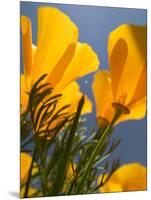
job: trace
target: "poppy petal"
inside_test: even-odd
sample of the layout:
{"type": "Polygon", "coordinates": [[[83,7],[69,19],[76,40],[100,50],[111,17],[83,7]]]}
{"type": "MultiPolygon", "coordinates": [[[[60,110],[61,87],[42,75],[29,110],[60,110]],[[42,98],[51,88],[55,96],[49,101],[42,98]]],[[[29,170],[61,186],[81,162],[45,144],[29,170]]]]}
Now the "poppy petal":
{"type": "Polygon", "coordinates": [[[129,163],[131,164],[126,164],[117,169],[106,183],[103,187],[100,188],[100,191],[107,192],[111,192],[130,191],[141,190],[145,190],[146,188],[146,180],[147,176],[146,167],[138,163],[129,163]]]}
{"type": "MultiPolygon", "coordinates": [[[[119,81],[120,83],[120,77],[122,74],[123,69],[125,65],[126,60],[128,52],[127,46],[126,42],[122,39],[120,38],[114,46],[111,52],[110,48],[111,48],[109,45],[109,52],[110,60],[109,58],[111,74],[112,88],[113,93],[114,97],[114,99],[117,99],[117,92],[120,86],[119,81]],[[120,58],[119,56],[120,54],[120,58]]],[[[109,43],[111,46],[112,39],[109,39],[109,43]]]]}
{"type": "Polygon", "coordinates": [[[71,21],[69,17],[60,11],[60,10],[53,7],[42,7],[38,8],[38,33],[37,52],[35,58],[34,66],[33,79],[35,82],[43,73],[50,74],[70,44],[76,42],[78,38],[78,30],[75,24],[71,21]]]}
{"type": "Polygon", "coordinates": [[[76,45],[74,42],[72,45],[71,43],[59,61],[56,65],[53,70],[50,74],[48,78],[48,83],[49,81],[52,86],[54,88],[58,82],[59,82],[63,75],[66,69],[71,61],[73,57],[75,52],[76,45]]]}
{"type": "Polygon", "coordinates": [[[114,108],[113,110],[112,103],[113,102],[112,95],[111,84],[110,77],[108,72],[104,70],[101,70],[95,74],[93,83],[92,84],[92,88],[95,100],[96,106],[96,112],[97,118],[102,117],[100,118],[104,118],[108,121],[111,121],[113,117],[114,113],[114,108]]]}
{"type": "Polygon", "coordinates": [[[21,19],[21,24],[22,36],[23,56],[24,68],[26,76],[30,76],[32,71],[32,33],[31,22],[29,18],[25,16],[22,16],[21,19]]]}
{"type": "MultiPolygon", "coordinates": [[[[81,100],[82,94],[80,91],[80,88],[77,82],[75,81],[74,81],[72,82],[65,87],[64,90],[61,91],[62,95],[62,98],[60,100],[58,106],[57,104],[57,109],[59,109],[63,106],[66,105],[70,105],[70,107],[66,109],[67,112],[72,113],[76,112],[78,105],[80,98],[81,100]]],[[[89,100],[87,96],[85,96],[85,101],[82,112],[84,114],[88,113],[92,111],[92,104],[90,100],[89,100]]]]}
{"type": "Polygon", "coordinates": [[[117,67],[114,68],[114,65],[110,65],[111,73],[112,73],[111,78],[113,75],[116,79],[115,81],[120,78],[118,82],[119,85],[118,90],[116,93],[116,101],[121,101],[120,103],[128,104],[132,98],[139,78],[144,66],[146,63],[146,27],[144,26],[129,25],[123,24],[125,25],[122,25],[110,34],[109,41],[109,60],[115,46],[119,40],[120,39],[124,40],[126,42],[127,46],[127,51],[125,47],[118,53],[119,56],[114,59],[118,64],[118,60],[122,57],[124,57],[124,64],[121,65],[123,66],[119,66],[120,73],[120,77],[117,77],[117,67]],[[127,55],[123,56],[124,53],[127,52],[127,55]]]}
{"type": "Polygon", "coordinates": [[[77,79],[94,71],[98,69],[99,64],[99,60],[97,55],[94,51],[88,44],[84,43],[77,42],[76,48],[74,56],[71,62],[67,68],[65,72],[63,77],[57,86],[58,88],[62,88],[72,81],[77,79]]]}
{"type": "Polygon", "coordinates": [[[21,84],[21,89],[20,87],[21,92],[20,90],[21,96],[21,106],[22,110],[25,110],[27,106],[28,102],[28,96],[26,92],[27,92],[27,89],[25,81],[25,75],[23,74],[21,74],[21,80],[20,78],[21,84]]]}
{"type": "Polygon", "coordinates": [[[134,103],[138,101],[139,101],[145,98],[146,97],[147,89],[147,71],[146,66],[144,66],[142,71],[141,73],[135,89],[133,96],[129,104],[130,105],[136,104],[134,103]]]}
{"type": "Polygon", "coordinates": [[[143,99],[142,99],[134,104],[130,105],[129,107],[130,113],[127,115],[122,115],[118,121],[116,122],[118,123],[122,121],[131,120],[137,120],[145,117],[146,113],[146,97],[143,99]]]}

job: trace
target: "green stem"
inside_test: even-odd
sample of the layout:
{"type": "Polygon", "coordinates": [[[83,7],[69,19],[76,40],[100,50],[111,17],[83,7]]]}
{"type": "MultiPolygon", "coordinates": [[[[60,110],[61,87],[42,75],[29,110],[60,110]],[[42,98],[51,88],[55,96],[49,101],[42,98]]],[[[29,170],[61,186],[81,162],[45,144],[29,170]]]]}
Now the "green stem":
{"type": "Polygon", "coordinates": [[[47,192],[47,178],[46,167],[46,163],[44,159],[43,162],[43,177],[44,181],[43,179],[44,183],[44,194],[46,197],[48,193],[47,192]]]}
{"type": "Polygon", "coordinates": [[[28,197],[28,193],[30,185],[31,178],[32,174],[33,165],[35,160],[36,154],[36,146],[34,149],[32,160],[29,171],[29,173],[26,185],[25,187],[24,198],[27,198],[28,197]]]}
{"type": "Polygon", "coordinates": [[[120,117],[121,113],[118,109],[115,113],[114,117],[112,121],[106,128],[102,134],[102,135],[95,148],[94,151],[93,151],[89,161],[86,166],[86,168],[82,176],[80,183],[78,185],[77,190],[77,194],[80,193],[81,193],[84,183],[89,172],[92,166],[95,159],[99,152],[101,146],[104,140],[110,131],[114,124],[117,120],[120,117]]]}

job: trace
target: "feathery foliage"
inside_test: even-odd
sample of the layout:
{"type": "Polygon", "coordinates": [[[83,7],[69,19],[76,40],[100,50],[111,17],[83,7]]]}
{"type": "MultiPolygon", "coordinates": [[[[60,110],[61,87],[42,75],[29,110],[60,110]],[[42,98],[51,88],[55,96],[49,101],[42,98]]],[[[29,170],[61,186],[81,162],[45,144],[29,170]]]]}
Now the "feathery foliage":
{"type": "Polygon", "coordinates": [[[84,117],[81,117],[81,113],[85,100],[84,94],[79,102],[76,112],[71,114],[67,113],[66,110],[70,105],[66,105],[56,111],[57,104],[62,96],[61,94],[53,95],[53,90],[48,83],[42,84],[47,75],[43,75],[33,86],[29,94],[29,100],[27,108],[21,115],[21,152],[29,153],[32,157],[32,161],[28,173],[26,182],[21,185],[21,191],[24,187],[24,193],[23,197],[50,196],[92,193],[98,192],[99,187],[103,186],[113,173],[119,166],[119,160],[110,163],[108,158],[109,158],[113,150],[117,147],[121,140],[113,141],[111,139],[111,131],[108,131],[104,138],[104,130],[99,127],[95,127],[93,131],[88,131],[85,126],[86,121],[84,117]],[[109,173],[108,177],[104,180],[103,176],[100,184],[98,186],[97,179],[101,172],[103,174],[107,172],[109,173]],[[100,140],[101,142],[99,147],[88,168],[87,167],[87,163],[89,163],[91,156],[100,140]],[[31,195],[28,194],[31,187],[35,187],[37,192],[31,195]],[[32,172],[36,169],[36,173],[32,172]],[[84,182],[83,180],[84,175],[84,182]]]}

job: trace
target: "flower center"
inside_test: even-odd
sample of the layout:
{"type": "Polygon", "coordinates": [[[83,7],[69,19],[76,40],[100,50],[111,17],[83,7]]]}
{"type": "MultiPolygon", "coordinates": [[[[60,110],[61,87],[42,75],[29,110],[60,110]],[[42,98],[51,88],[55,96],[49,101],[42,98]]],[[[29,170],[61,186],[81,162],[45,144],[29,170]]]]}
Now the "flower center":
{"type": "Polygon", "coordinates": [[[125,106],[119,103],[113,102],[112,105],[116,110],[118,110],[124,114],[129,114],[130,112],[130,110],[125,106]]]}

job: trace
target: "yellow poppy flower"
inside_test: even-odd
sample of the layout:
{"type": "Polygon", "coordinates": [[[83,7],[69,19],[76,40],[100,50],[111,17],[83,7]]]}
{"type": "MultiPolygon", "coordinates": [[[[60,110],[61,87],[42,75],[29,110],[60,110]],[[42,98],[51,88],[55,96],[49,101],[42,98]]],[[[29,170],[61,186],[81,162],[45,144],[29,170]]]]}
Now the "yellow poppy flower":
{"type": "Polygon", "coordinates": [[[110,71],[106,72],[101,70],[95,76],[92,86],[96,104],[97,116],[99,118],[104,118],[109,122],[113,119],[114,111],[111,106],[117,109],[121,109],[123,111],[123,115],[119,118],[118,122],[126,120],[136,119],[140,119],[144,117],[146,112],[146,78],[147,80],[146,67],[146,27],[144,26],[126,25],[122,25],[110,33],[108,43],[109,65],[110,71]]]}
{"type": "MultiPolygon", "coordinates": [[[[146,167],[138,163],[131,163],[122,166],[114,172],[112,176],[109,179],[104,185],[105,186],[100,187],[100,191],[103,192],[116,192],[129,191],[146,190],[147,182],[147,172],[146,167]]],[[[102,175],[101,175],[98,180],[98,184],[100,184],[102,177],[102,175]]],[[[104,176],[107,177],[107,175],[104,176]]]]}
{"type": "MultiPolygon", "coordinates": [[[[37,42],[36,46],[32,44],[32,33],[31,22],[29,18],[25,16],[21,16],[21,20],[22,38],[23,54],[24,74],[21,75],[21,100],[22,110],[26,109],[28,101],[28,96],[25,91],[29,92],[34,82],[39,79],[41,75],[48,74],[47,80],[54,89],[53,95],[60,93],[62,94],[62,98],[60,99],[59,104],[56,109],[64,105],[71,104],[71,106],[65,111],[71,113],[76,110],[79,100],[82,96],[79,85],[75,80],[98,69],[99,63],[98,57],[91,47],[87,44],[78,42],[78,29],[68,16],[63,13],[59,10],[53,7],[39,7],[38,10],[38,25],[37,42]]],[[[87,113],[91,112],[92,108],[92,104],[86,95],[84,107],[82,112],[87,113]]]]}

